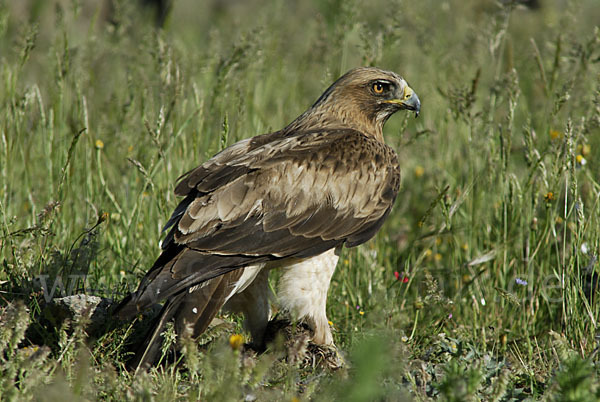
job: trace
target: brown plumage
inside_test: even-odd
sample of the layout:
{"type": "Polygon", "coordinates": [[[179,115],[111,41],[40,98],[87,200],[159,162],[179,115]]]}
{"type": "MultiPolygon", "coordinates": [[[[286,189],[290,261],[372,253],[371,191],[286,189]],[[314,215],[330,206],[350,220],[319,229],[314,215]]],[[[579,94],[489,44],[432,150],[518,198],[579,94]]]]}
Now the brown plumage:
{"type": "Polygon", "coordinates": [[[168,320],[175,316],[177,333],[187,331],[194,336],[201,334],[224,304],[230,309],[244,313],[255,343],[261,343],[269,316],[268,270],[277,267],[284,268],[279,292],[283,305],[308,321],[315,331],[315,343],[333,344],[325,313],[326,296],[340,246],[353,247],[370,239],[382,225],[394,202],[400,183],[400,172],[396,153],[383,142],[383,124],[396,110],[407,109],[419,112],[419,99],[401,77],[394,73],[374,68],[358,68],[348,72],[329,87],[313,106],[282,130],[241,141],[229,147],[195,169],[181,176],[174,192],[183,198],[164,228],[171,228],[162,245],[163,253],[142,280],[138,290],[121,303],[117,310],[118,317],[129,318],[158,301],[167,299],[153,332],[136,357],[134,367],[146,366],[154,361],[160,333],[168,320]]]}

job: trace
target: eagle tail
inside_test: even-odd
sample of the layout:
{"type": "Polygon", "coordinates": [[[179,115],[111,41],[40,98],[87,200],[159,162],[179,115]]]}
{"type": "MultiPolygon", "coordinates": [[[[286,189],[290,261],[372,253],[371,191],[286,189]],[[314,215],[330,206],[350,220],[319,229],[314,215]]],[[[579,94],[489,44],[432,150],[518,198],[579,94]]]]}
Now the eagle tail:
{"type": "Polygon", "coordinates": [[[146,370],[155,362],[162,345],[160,336],[166,325],[172,318],[178,310],[186,295],[185,291],[167,300],[151,327],[151,332],[146,338],[134,357],[128,364],[130,369],[137,373],[140,370],[146,370]]]}
{"type": "Polygon", "coordinates": [[[236,270],[228,272],[204,282],[188,290],[186,295],[176,316],[176,329],[179,336],[185,333],[194,337],[200,336],[208,327],[214,318],[232,294],[233,291],[245,268],[241,268],[236,270]]]}
{"type": "MultiPolygon", "coordinates": [[[[162,341],[160,336],[166,325],[171,319],[175,318],[175,328],[178,338],[185,336],[197,337],[205,331],[227,300],[245,269],[241,268],[210,279],[187,290],[170,297],[165,303],[157,317],[151,325],[151,329],[145,340],[138,350],[135,356],[128,365],[130,369],[136,372],[140,370],[147,370],[156,360],[161,349],[162,341]]],[[[115,313],[121,320],[139,313],[135,300],[135,293],[124,299],[117,307],[115,313]]]]}
{"type": "Polygon", "coordinates": [[[139,312],[137,308],[136,304],[133,300],[133,294],[129,293],[114,309],[112,315],[117,317],[120,320],[128,320],[135,316],[139,312]]]}

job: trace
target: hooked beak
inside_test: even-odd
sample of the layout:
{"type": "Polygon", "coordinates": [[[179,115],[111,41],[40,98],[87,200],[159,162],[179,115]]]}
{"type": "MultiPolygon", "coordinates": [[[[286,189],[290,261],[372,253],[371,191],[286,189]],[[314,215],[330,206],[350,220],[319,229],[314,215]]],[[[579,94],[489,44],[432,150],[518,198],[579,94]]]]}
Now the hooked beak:
{"type": "Polygon", "coordinates": [[[409,86],[405,86],[403,94],[401,99],[393,99],[385,101],[386,103],[390,103],[399,105],[402,109],[410,110],[415,112],[415,116],[418,117],[420,110],[420,101],[416,93],[409,86]]]}

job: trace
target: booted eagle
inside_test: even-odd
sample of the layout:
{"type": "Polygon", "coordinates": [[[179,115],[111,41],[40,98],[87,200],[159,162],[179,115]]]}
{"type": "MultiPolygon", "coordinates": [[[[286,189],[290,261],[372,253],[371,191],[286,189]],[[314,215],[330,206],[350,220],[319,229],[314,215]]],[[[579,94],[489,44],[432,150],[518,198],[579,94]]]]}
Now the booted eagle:
{"type": "Polygon", "coordinates": [[[384,141],[382,130],[387,119],[398,110],[407,109],[419,114],[420,100],[404,79],[395,73],[374,68],[357,68],[348,72],[331,85],[311,107],[283,129],[237,142],[179,178],[174,194],[183,198],[164,227],[170,230],[162,244],[162,253],[142,280],[136,292],[131,294],[117,308],[116,313],[120,319],[129,319],[158,301],[166,300],[154,328],[134,359],[133,367],[146,367],[153,363],[160,348],[160,334],[168,321],[174,318],[176,333],[197,336],[203,333],[221,308],[244,313],[246,327],[251,333],[254,344],[261,345],[270,314],[268,272],[275,267],[282,270],[277,296],[283,307],[307,322],[314,332],[313,342],[324,345],[334,345],[326,314],[326,297],[341,247],[354,247],[372,238],[388,216],[399,189],[400,177],[397,155],[384,141]]]}

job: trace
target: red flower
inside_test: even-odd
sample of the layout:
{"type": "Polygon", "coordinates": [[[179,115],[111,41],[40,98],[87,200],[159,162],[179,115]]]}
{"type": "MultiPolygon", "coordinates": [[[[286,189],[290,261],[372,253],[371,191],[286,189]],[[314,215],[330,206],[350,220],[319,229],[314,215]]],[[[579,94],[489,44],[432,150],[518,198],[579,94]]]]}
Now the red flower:
{"type": "Polygon", "coordinates": [[[403,283],[408,283],[409,281],[409,279],[407,275],[402,275],[402,277],[401,277],[399,272],[397,271],[395,271],[394,274],[395,278],[403,283]]]}

